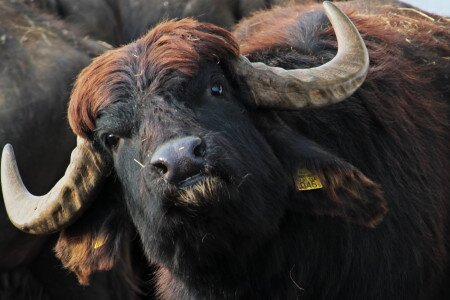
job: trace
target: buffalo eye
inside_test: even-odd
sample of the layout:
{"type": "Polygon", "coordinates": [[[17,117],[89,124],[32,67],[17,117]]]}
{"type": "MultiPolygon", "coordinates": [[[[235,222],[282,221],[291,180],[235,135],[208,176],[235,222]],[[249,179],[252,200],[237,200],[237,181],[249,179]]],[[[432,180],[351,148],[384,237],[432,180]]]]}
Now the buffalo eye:
{"type": "Polygon", "coordinates": [[[222,95],[223,93],[223,86],[219,83],[217,83],[211,86],[211,95],[218,96],[222,95]]]}
{"type": "Polygon", "coordinates": [[[106,142],[107,147],[113,150],[117,147],[118,143],[119,143],[120,137],[114,134],[107,134],[105,142],[106,142]]]}

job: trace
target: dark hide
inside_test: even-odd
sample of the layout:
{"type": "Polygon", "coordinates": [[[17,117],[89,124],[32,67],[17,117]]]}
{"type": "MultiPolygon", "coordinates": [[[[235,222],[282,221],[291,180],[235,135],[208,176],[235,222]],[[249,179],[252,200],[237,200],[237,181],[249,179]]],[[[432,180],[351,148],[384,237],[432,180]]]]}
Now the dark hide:
{"type": "Polygon", "coordinates": [[[53,235],[47,241],[38,255],[32,262],[25,266],[16,268],[7,272],[0,273],[0,299],[11,300],[51,300],[68,299],[73,300],[84,299],[89,300],[130,299],[134,299],[130,285],[124,282],[124,278],[126,278],[119,267],[109,272],[99,272],[92,275],[89,286],[80,286],[76,276],[65,269],[52,250],[56,243],[57,235],[53,235]]]}
{"type": "MultiPolygon", "coordinates": [[[[189,0],[170,0],[166,1],[160,0],[34,0],[21,0],[24,2],[35,6],[62,19],[66,22],[75,25],[81,35],[86,35],[94,39],[101,40],[117,46],[130,42],[138,38],[161,21],[180,18],[191,17],[203,22],[209,22],[229,29],[241,19],[258,10],[267,9],[273,6],[292,2],[310,4],[323,1],[317,0],[189,0]]],[[[384,4],[394,2],[391,0],[378,0],[384,4]]]]}
{"type": "Polygon", "coordinates": [[[65,23],[74,25],[81,36],[88,36],[91,38],[107,42],[114,45],[121,43],[121,19],[117,5],[120,0],[79,0],[75,1],[67,0],[22,0],[24,2],[62,19],[65,23]]]}
{"type": "Polygon", "coordinates": [[[162,1],[158,0],[151,0],[147,1],[139,0],[111,0],[116,2],[122,23],[122,43],[127,43],[132,41],[146,33],[151,28],[163,20],[167,20],[177,18],[193,17],[201,21],[210,22],[223,27],[230,28],[241,18],[248,15],[252,11],[263,8],[267,5],[264,0],[169,0],[162,1]]]}
{"type": "MultiPolygon", "coordinates": [[[[374,299],[445,299],[449,298],[449,163],[449,76],[450,38],[448,21],[438,19],[434,21],[388,6],[366,15],[355,8],[346,11],[361,33],[368,47],[371,64],[366,82],[356,93],[341,103],[324,108],[298,111],[279,111],[249,107],[245,78],[236,78],[232,66],[238,56],[236,41],[226,32],[214,26],[187,20],[161,24],[140,40],[99,57],[79,75],[69,106],[69,121],[76,134],[89,138],[113,165],[131,218],[140,236],[147,259],[156,266],[157,294],[164,299],[374,299]],[[204,164],[201,180],[192,185],[180,186],[164,180],[161,169],[150,163],[152,155],[165,143],[187,136],[202,137],[204,164]],[[298,169],[307,169],[319,178],[325,188],[300,192],[296,187],[298,169]]],[[[320,65],[335,57],[337,47],[333,31],[320,7],[293,6],[260,13],[242,22],[235,31],[241,52],[252,60],[286,68],[304,68],[320,65]]]]}
{"type": "MultiPolygon", "coordinates": [[[[47,20],[34,13],[23,5],[12,4],[8,1],[1,1],[0,50],[1,73],[0,78],[0,139],[2,148],[6,142],[14,144],[24,181],[34,193],[42,193],[50,187],[63,172],[74,141],[66,125],[64,113],[70,89],[70,84],[78,71],[90,61],[81,45],[75,45],[57,29],[50,26],[47,20]],[[53,151],[55,144],[52,139],[56,140],[60,152],[57,156],[53,151]]],[[[25,240],[37,240],[42,238],[32,237],[19,232],[9,223],[2,203],[1,234],[0,253],[2,253],[0,265],[2,269],[14,267],[11,263],[18,265],[34,257],[26,251],[35,247],[27,247],[25,240]],[[9,246],[24,249],[23,258],[18,258],[16,251],[8,250],[9,246]]]]}
{"type": "Polygon", "coordinates": [[[164,1],[160,0],[79,0],[75,1],[69,0],[23,0],[26,2],[31,3],[42,9],[58,16],[68,22],[75,25],[87,35],[93,38],[105,41],[114,45],[120,45],[135,40],[161,21],[176,18],[193,17],[201,21],[213,23],[230,29],[238,20],[256,10],[270,7],[270,1],[260,0],[171,0],[164,1]]]}
{"type": "MultiPolygon", "coordinates": [[[[84,285],[88,285],[91,274],[96,271],[110,271],[114,266],[119,265],[114,270],[113,275],[115,280],[126,281],[126,285],[136,293],[140,291],[137,285],[138,279],[135,275],[132,264],[131,254],[133,243],[132,239],[135,234],[126,214],[126,210],[122,206],[121,198],[117,197],[121,193],[117,186],[106,186],[104,191],[94,204],[76,223],[61,232],[55,248],[56,255],[61,261],[65,267],[74,271],[80,283],[84,285]]],[[[132,293],[119,288],[114,288],[114,297],[118,299],[130,299],[132,293]]],[[[140,265],[137,269],[142,268],[140,265]]]]}
{"type": "MultiPolygon", "coordinates": [[[[14,145],[20,171],[26,184],[34,194],[44,194],[64,172],[71,151],[75,144],[75,140],[69,129],[66,118],[66,108],[72,83],[80,69],[87,65],[92,57],[106,50],[104,46],[89,40],[77,38],[64,24],[37,13],[21,3],[5,0],[0,1],[0,146],[10,143],[14,145]]],[[[0,206],[0,299],[130,299],[129,284],[123,284],[122,278],[113,272],[95,275],[89,288],[81,287],[75,277],[62,268],[61,263],[56,260],[53,250],[57,236],[36,236],[23,233],[14,227],[9,221],[2,200],[0,206]],[[113,287],[116,291],[111,293],[113,287]]]]}
{"type": "MultiPolygon", "coordinates": [[[[323,0],[187,0],[102,0],[21,0],[54,15],[75,26],[80,35],[107,42],[116,46],[128,43],[138,38],[160,22],[165,20],[192,17],[203,22],[209,22],[230,29],[241,19],[256,11],[287,3],[314,4],[323,0]]],[[[380,5],[404,5],[394,0],[381,0],[371,1],[359,0],[359,5],[363,8],[369,10],[380,5]]]]}

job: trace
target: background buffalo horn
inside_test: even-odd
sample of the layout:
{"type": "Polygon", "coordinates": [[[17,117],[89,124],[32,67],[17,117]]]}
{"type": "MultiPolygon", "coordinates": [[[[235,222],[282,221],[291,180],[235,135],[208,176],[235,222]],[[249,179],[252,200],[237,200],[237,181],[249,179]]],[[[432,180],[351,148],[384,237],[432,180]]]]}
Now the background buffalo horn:
{"type": "Polygon", "coordinates": [[[101,186],[100,182],[107,176],[107,164],[96,151],[91,150],[90,143],[78,137],[77,146],[71,154],[71,160],[65,174],[45,196],[35,196],[29,193],[24,185],[19,173],[12,146],[8,144],[4,147],[2,156],[1,167],[2,190],[6,209],[11,222],[19,229],[29,233],[38,234],[47,234],[58,231],[74,222],[89,205],[101,186]]]}
{"type": "Polygon", "coordinates": [[[250,104],[259,107],[290,109],[296,109],[310,106],[319,107],[342,101],[355,92],[364,81],[368,71],[369,61],[368,53],[364,43],[358,31],[346,15],[331,2],[323,2],[325,11],[335,31],[338,43],[338,53],[331,61],[321,66],[308,69],[285,70],[281,68],[268,66],[262,63],[252,63],[242,55],[237,65],[237,73],[247,81],[254,103],[250,104]]]}

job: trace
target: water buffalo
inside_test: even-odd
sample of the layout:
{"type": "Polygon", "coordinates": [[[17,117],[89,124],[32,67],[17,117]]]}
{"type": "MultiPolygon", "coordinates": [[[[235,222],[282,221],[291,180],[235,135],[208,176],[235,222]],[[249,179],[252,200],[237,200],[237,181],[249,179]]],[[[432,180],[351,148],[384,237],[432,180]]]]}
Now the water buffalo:
{"type": "MultiPolygon", "coordinates": [[[[119,45],[131,42],[147,32],[147,30],[163,20],[187,17],[194,17],[200,21],[212,23],[229,29],[239,20],[255,11],[290,2],[309,4],[323,1],[319,0],[187,0],[106,0],[21,0],[27,3],[59,17],[68,23],[76,25],[79,31],[93,38],[105,41],[113,45],[119,45]]],[[[390,3],[394,0],[377,0],[378,3],[390,3]]]]}
{"type": "Polygon", "coordinates": [[[24,0],[44,10],[56,15],[70,23],[75,24],[91,37],[109,42],[114,45],[118,45],[130,42],[138,38],[150,28],[165,19],[189,17],[194,17],[201,21],[210,22],[230,29],[239,19],[258,9],[268,8],[270,1],[260,0],[170,0],[79,0],[24,0]]]}
{"type": "MultiPolygon", "coordinates": [[[[7,0],[0,0],[0,143],[2,147],[8,142],[14,141],[24,180],[34,193],[41,193],[50,188],[63,173],[71,151],[76,141],[67,123],[66,112],[71,88],[76,76],[94,57],[108,49],[104,44],[78,37],[71,32],[68,27],[41,14],[21,3],[7,0]],[[59,149],[53,152],[54,146],[59,149]]],[[[67,272],[55,258],[53,250],[57,235],[41,236],[26,234],[16,229],[9,221],[2,201],[0,205],[0,299],[122,299],[130,295],[129,286],[122,284],[123,275],[113,273],[98,275],[93,278],[91,287],[87,288],[80,286],[75,276],[67,272]],[[112,286],[116,286],[116,292],[111,293],[112,286]]]]}
{"type": "Polygon", "coordinates": [[[447,20],[430,17],[420,12],[388,6],[370,11],[348,3],[340,5],[350,18],[331,3],[324,2],[327,18],[320,6],[288,6],[257,14],[239,24],[233,34],[216,26],[187,19],[162,23],[133,43],[105,53],[80,73],[72,93],[68,112],[71,127],[79,138],[65,176],[43,197],[29,195],[18,174],[11,146],[5,147],[2,158],[2,180],[4,199],[12,222],[23,231],[40,234],[62,230],[56,249],[61,261],[84,281],[97,268],[96,261],[113,259],[128,228],[116,225],[123,218],[130,219],[138,232],[147,258],[156,268],[157,295],[163,299],[404,299],[449,299],[449,208],[449,125],[450,27],[447,20]],[[121,198],[129,213],[106,214],[91,221],[93,225],[80,233],[71,229],[80,216],[88,224],[83,213],[88,205],[95,205],[105,192],[121,198]],[[96,248],[91,243],[74,241],[99,241],[96,248]]]}

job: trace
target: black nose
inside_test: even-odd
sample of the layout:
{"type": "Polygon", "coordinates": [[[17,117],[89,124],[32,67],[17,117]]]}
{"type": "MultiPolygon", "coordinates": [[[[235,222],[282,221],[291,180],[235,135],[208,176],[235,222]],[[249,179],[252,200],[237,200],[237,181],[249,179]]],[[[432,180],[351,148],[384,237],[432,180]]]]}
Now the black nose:
{"type": "Polygon", "coordinates": [[[200,175],[204,168],[205,162],[203,158],[204,145],[199,137],[193,136],[187,136],[189,137],[178,138],[167,142],[157,148],[151,158],[150,163],[161,171],[164,175],[165,180],[173,184],[181,184],[188,179],[197,175],[200,175]]]}

